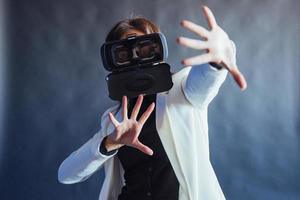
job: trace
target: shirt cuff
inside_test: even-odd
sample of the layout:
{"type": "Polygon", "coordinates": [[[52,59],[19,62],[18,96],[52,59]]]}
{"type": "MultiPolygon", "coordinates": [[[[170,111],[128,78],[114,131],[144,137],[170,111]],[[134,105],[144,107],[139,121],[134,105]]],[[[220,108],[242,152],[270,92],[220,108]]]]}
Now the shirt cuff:
{"type": "Polygon", "coordinates": [[[223,68],[222,66],[212,62],[209,62],[209,65],[215,69],[220,70],[223,68]]]}
{"type": "MultiPolygon", "coordinates": [[[[103,154],[104,153],[100,152],[100,148],[102,143],[105,144],[102,142],[106,140],[105,139],[106,135],[102,135],[98,133],[97,135],[96,133],[91,142],[91,146],[90,147],[92,155],[93,155],[97,158],[100,159],[109,158],[113,156],[115,155],[113,154],[111,155],[107,154],[109,155],[103,154]]],[[[118,152],[114,152],[115,154],[118,152]]]]}
{"type": "Polygon", "coordinates": [[[106,137],[104,138],[103,139],[99,147],[99,152],[104,155],[109,156],[110,156],[116,153],[117,151],[117,149],[113,150],[108,152],[105,146],[105,143],[106,137]]]}

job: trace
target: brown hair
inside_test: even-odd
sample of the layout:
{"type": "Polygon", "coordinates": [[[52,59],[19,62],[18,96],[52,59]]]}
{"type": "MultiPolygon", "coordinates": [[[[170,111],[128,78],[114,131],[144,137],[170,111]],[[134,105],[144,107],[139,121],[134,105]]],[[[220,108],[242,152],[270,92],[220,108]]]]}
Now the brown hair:
{"type": "Polygon", "coordinates": [[[107,36],[105,41],[107,42],[117,40],[119,40],[127,31],[132,30],[136,30],[144,33],[145,34],[155,33],[160,32],[160,30],[156,24],[145,18],[141,17],[133,17],[135,18],[126,19],[122,20],[115,25],[110,31],[107,36]]]}

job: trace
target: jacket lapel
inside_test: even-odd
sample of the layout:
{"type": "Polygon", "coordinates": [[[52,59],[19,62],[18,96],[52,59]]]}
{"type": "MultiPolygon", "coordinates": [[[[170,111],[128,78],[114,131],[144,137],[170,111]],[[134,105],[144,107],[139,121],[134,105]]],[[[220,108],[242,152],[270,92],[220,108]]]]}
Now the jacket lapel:
{"type": "Polygon", "coordinates": [[[156,127],[160,138],[167,155],[173,168],[177,178],[180,184],[179,196],[180,196],[179,200],[188,199],[188,192],[187,181],[184,175],[183,169],[181,168],[182,164],[180,163],[180,159],[177,151],[181,151],[176,146],[176,141],[174,140],[174,136],[172,132],[172,125],[169,118],[169,113],[168,108],[166,105],[166,101],[167,95],[161,93],[157,95],[156,106],[156,127]]]}

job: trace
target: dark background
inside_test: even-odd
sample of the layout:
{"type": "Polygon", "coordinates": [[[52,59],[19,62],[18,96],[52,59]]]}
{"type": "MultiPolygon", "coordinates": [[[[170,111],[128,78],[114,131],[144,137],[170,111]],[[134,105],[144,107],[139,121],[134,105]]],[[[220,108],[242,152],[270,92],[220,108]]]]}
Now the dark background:
{"type": "Polygon", "coordinates": [[[231,200],[265,200],[300,199],[300,138],[299,91],[300,77],[299,0],[234,0],[218,1],[172,0],[168,1],[158,0],[124,0],[120,1],[112,0],[75,0],[71,1],[61,0],[44,1],[40,0],[7,0],[0,14],[4,45],[1,41],[0,102],[0,200],[70,199],[75,200],[87,199],[93,200],[97,199],[103,180],[103,171],[98,172],[85,182],[71,185],[60,184],[57,180],[57,171],[60,164],[70,153],[78,148],[98,131],[101,114],[110,106],[116,103],[108,99],[105,78],[107,73],[102,66],[99,53],[99,48],[109,30],[118,20],[135,15],[141,15],[150,19],[159,24],[168,41],[170,53],[168,61],[174,73],[181,69],[180,60],[185,57],[194,55],[198,52],[178,46],[174,40],[180,35],[196,37],[181,28],[178,23],[182,19],[189,19],[202,25],[207,26],[200,11],[200,4],[206,4],[211,8],[219,24],[235,42],[237,47],[237,64],[248,80],[248,89],[241,93],[229,75],[218,95],[209,108],[209,116],[211,159],[220,183],[226,197],[231,200]]]}

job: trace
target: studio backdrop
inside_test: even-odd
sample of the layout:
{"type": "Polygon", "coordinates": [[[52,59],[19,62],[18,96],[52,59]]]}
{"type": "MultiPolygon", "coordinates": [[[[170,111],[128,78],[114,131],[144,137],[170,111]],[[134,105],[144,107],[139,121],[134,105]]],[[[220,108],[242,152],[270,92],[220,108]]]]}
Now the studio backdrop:
{"type": "Polygon", "coordinates": [[[300,2],[296,0],[230,0],[224,1],[208,0],[164,0],[91,0],[79,1],[53,0],[49,1],[37,0],[8,0],[1,4],[0,21],[1,28],[0,113],[0,200],[51,200],[55,199],[68,200],[97,200],[103,182],[104,172],[100,170],[84,182],[72,185],[61,185],[57,179],[58,168],[63,160],[95,134],[100,129],[100,118],[105,109],[117,103],[109,99],[105,78],[108,72],[103,68],[100,57],[100,48],[110,28],[119,20],[137,15],[146,17],[157,23],[166,36],[169,48],[168,62],[173,73],[182,68],[180,60],[200,53],[175,44],[177,36],[197,37],[179,26],[180,19],[188,19],[207,27],[206,22],[199,7],[204,4],[211,8],[219,25],[226,31],[237,46],[237,64],[248,80],[248,89],[242,93],[229,75],[209,108],[209,123],[210,155],[213,166],[225,195],[230,200],[300,200],[300,109],[299,105],[300,99],[300,59],[299,18],[300,2]]]}

